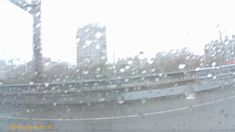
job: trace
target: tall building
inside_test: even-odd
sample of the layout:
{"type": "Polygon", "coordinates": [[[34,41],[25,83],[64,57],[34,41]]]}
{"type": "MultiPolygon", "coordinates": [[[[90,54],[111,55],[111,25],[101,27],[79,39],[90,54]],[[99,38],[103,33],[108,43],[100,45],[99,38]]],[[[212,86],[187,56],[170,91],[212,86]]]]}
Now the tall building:
{"type": "Polygon", "coordinates": [[[105,64],[107,61],[107,56],[106,37],[106,30],[105,26],[101,26],[98,24],[90,24],[78,29],[77,36],[76,35],[77,41],[77,62],[78,66],[87,65],[105,64]]]}

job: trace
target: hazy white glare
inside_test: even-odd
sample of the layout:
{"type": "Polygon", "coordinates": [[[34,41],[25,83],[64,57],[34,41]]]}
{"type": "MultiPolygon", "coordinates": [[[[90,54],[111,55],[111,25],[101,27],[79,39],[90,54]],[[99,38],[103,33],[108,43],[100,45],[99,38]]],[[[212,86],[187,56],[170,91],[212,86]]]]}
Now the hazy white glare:
{"type": "MultiPolygon", "coordinates": [[[[117,58],[137,55],[142,50],[146,56],[155,56],[156,52],[185,47],[189,47],[189,49],[199,54],[203,53],[204,44],[219,38],[218,31],[215,27],[219,23],[221,26],[223,35],[235,33],[235,20],[231,17],[235,10],[230,1],[190,1],[181,0],[177,1],[133,0],[126,1],[122,0],[118,1],[100,0],[101,1],[89,0],[86,1],[76,0],[42,0],[42,45],[44,56],[53,58],[51,60],[63,60],[75,63],[76,57],[76,33],[78,28],[90,23],[98,22],[106,26],[107,38],[108,58],[111,62],[114,57],[117,58]]],[[[18,57],[23,60],[27,61],[31,59],[32,51],[32,21],[31,16],[8,1],[0,1],[0,15],[1,21],[0,26],[2,30],[0,32],[1,37],[0,42],[0,51],[1,59],[8,58],[14,58],[18,57]]]]}

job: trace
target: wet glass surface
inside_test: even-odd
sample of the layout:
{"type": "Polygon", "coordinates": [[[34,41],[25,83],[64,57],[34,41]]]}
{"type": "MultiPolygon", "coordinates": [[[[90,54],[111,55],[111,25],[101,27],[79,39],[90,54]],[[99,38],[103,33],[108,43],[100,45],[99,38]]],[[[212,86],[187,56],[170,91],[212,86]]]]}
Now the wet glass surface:
{"type": "Polygon", "coordinates": [[[234,104],[235,42],[235,21],[232,16],[234,11],[232,1],[192,1],[180,0],[176,1],[170,0],[165,1],[143,0],[121,0],[117,1],[113,0],[89,0],[85,1],[63,0],[0,0],[0,87],[0,131],[7,132],[17,131],[21,132],[32,131],[50,132],[105,131],[116,132],[127,131],[233,131],[235,127],[233,116],[235,116],[233,104],[234,104]]]}

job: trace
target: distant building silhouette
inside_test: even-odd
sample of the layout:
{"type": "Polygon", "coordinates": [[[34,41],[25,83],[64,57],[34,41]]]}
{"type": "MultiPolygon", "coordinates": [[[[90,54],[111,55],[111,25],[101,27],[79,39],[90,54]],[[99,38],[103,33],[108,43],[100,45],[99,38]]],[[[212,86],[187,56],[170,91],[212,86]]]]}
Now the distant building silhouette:
{"type": "Polygon", "coordinates": [[[220,42],[216,40],[217,41],[211,41],[209,44],[205,45],[205,50],[204,48],[206,60],[208,64],[210,64],[214,62],[220,65],[221,64],[223,64],[233,62],[235,61],[235,36],[232,36],[232,39],[229,39],[227,36],[226,39],[224,41],[220,42]]]}
{"type": "Polygon", "coordinates": [[[77,41],[77,62],[78,66],[91,65],[101,64],[105,64],[107,60],[107,56],[106,37],[106,31],[105,26],[101,26],[98,24],[89,24],[79,29],[78,28],[77,37],[76,35],[77,41]]]}

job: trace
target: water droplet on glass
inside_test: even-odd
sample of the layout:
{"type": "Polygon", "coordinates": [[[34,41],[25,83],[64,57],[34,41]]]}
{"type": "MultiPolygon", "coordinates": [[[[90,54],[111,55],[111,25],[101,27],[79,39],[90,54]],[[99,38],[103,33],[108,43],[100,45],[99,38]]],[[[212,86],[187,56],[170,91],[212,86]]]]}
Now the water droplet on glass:
{"type": "Polygon", "coordinates": [[[29,84],[32,85],[35,83],[32,81],[30,81],[29,84]]]}
{"type": "Polygon", "coordinates": [[[66,90],[63,92],[66,94],[69,92],[66,90]]]}
{"type": "Polygon", "coordinates": [[[122,68],[121,67],[120,72],[124,73],[122,72],[125,72],[125,70],[126,69],[122,68]]]}
{"type": "Polygon", "coordinates": [[[56,106],[57,104],[58,103],[53,103],[53,106],[56,106]]]}
{"type": "Polygon", "coordinates": [[[152,69],[151,72],[155,72],[156,70],[157,69],[152,69]]]}
{"type": "Polygon", "coordinates": [[[98,40],[103,34],[101,32],[97,32],[95,35],[95,36],[98,40]]]}
{"type": "Polygon", "coordinates": [[[138,59],[143,60],[144,58],[144,53],[142,52],[140,52],[139,56],[138,54],[138,59]]]}
{"type": "Polygon", "coordinates": [[[80,99],[79,104],[82,104],[84,102],[81,100],[80,99]]]}
{"type": "Polygon", "coordinates": [[[146,70],[144,70],[143,69],[142,74],[145,74],[146,72],[146,70]]]}
{"type": "Polygon", "coordinates": [[[87,75],[88,73],[88,71],[82,71],[82,74],[87,75]]]}
{"type": "Polygon", "coordinates": [[[102,56],[101,59],[104,60],[106,59],[106,56],[102,56]]]}
{"type": "Polygon", "coordinates": [[[124,102],[124,100],[122,96],[119,96],[117,101],[118,101],[119,104],[123,104],[124,102]]]}
{"type": "Polygon", "coordinates": [[[179,64],[178,67],[178,69],[182,70],[183,69],[187,66],[184,64],[179,64]]]}
{"type": "Polygon", "coordinates": [[[127,65],[128,66],[125,66],[126,71],[127,70],[131,67],[127,65]]]}
{"type": "Polygon", "coordinates": [[[88,47],[92,42],[91,40],[86,40],[85,43],[88,47]]]}
{"type": "Polygon", "coordinates": [[[213,62],[212,65],[213,67],[216,66],[216,62],[213,62]]]}
{"type": "Polygon", "coordinates": [[[207,77],[212,77],[212,74],[208,74],[207,77]]]}
{"type": "Polygon", "coordinates": [[[134,62],[131,60],[127,62],[129,63],[128,64],[130,65],[134,62]]]}
{"type": "Polygon", "coordinates": [[[195,94],[193,93],[185,93],[185,97],[187,100],[191,100],[195,99],[195,94]]]}
{"type": "Polygon", "coordinates": [[[99,98],[99,102],[104,102],[105,100],[105,98],[99,98]]]}
{"type": "Polygon", "coordinates": [[[76,69],[78,70],[74,71],[78,73],[80,70],[81,69],[76,69]]]}
{"type": "Polygon", "coordinates": [[[45,66],[49,66],[50,64],[50,62],[45,62],[45,66]]]}
{"type": "Polygon", "coordinates": [[[49,83],[46,83],[44,84],[46,88],[47,87],[49,86],[49,83]]]}
{"type": "Polygon", "coordinates": [[[101,68],[99,66],[97,69],[96,67],[96,72],[100,72],[101,70],[101,68]]]}
{"type": "Polygon", "coordinates": [[[155,78],[155,81],[158,82],[159,80],[159,78],[155,78]]]}
{"type": "Polygon", "coordinates": [[[149,60],[148,61],[149,64],[153,64],[154,60],[151,59],[149,60]]]}
{"type": "Polygon", "coordinates": [[[190,56],[187,56],[186,59],[189,60],[190,58],[190,56]]]}
{"type": "Polygon", "coordinates": [[[97,50],[100,49],[100,45],[96,45],[96,47],[95,47],[97,50]]]}
{"type": "Polygon", "coordinates": [[[72,110],[68,108],[67,107],[66,111],[69,112],[72,110]]]}
{"type": "Polygon", "coordinates": [[[122,100],[118,100],[119,105],[120,104],[123,104],[124,102],[124,100],[120,99],[122,100]]]}

